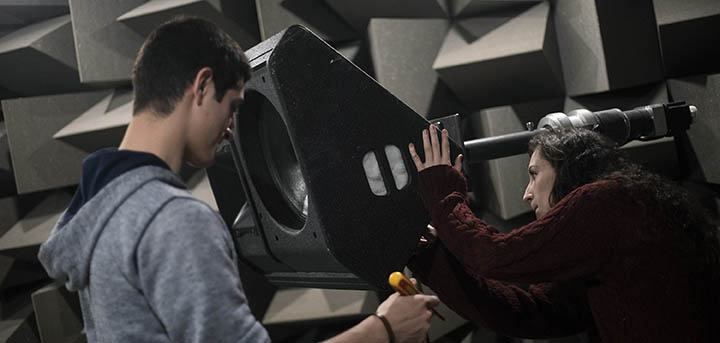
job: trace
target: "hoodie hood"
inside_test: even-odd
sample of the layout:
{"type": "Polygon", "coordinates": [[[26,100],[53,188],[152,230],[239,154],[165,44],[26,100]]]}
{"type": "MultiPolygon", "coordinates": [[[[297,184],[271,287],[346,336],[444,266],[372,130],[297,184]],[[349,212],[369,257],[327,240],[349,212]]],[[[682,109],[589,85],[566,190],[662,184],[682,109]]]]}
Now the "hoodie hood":
{"type": "Polygon", "coordinates": [[[49,238],[40,248],[38,258],[52,278],[65,282],[69,291],[76,291],[88,286],[89,272],[94,248],[107,223],[121,204],[139,188],[150,181],[159,180],[180,188],[185,188],[179,177],[170,170],[164,162],[152,154],[130,151],[119,151],[115,149],[105,149],[90,155],[83,163],[83,178],[70,206],[53,229],[49,238]]]}
{"type": "Polygon", "coordinates": [[[59,224],[62,225],[70,220],[79,210],[82,206],[103,189],[106,185],[119,176],[129,171],[142,166],[153,165],[170,170],[170,167],[162,160],[154,154],[129,150],[119,150],[115,148],[105,148],[97,151],[91,154],[83,160],[81,181],[73,198],[70,205],[61,218],[59,224]]]}

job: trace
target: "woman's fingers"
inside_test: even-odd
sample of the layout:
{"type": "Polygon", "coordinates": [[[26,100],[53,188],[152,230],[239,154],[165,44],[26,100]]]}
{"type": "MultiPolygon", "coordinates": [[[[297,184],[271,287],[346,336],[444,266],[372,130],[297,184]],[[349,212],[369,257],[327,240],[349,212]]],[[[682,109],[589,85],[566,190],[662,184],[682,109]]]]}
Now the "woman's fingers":
{"type": "Polygon", "coordinates": [[[437,237],[437,231],[432,225],[428,224],[427,227],[427,232],[431,235],[435,237],[437,237]]]}
{"type": "Polygon", "coordinates": [[[430,137],[430,133],[428,129],[424,129],[422,133],[424,152],[424,156],[425,160],[424,163],[426,167],[428,167],[432,166],[433,158],[431,142],[430,137]]]}
{"type": "Polygon", "coordinates": [[[419,156],[418,156],[413,143],[410,143],[408,148],[411,156],[418,172],[422,171],[424,168],[423,162],[421,160],[419,156]]]}
{"type": "Polygon", "coordinates": [[[450,148],[449,144],[448,131],[444,128],[442,131],[442,138],[441,147],[442,151],[441,158],[441,163],[444,164],[450,165],[450,148]]]}
{"type": "MultiPolygon", "coordinates": [[[[432,165],[438,165],[442,163],[440,151],[441,151],[440,146],[440,142],[438,141],[437,126],[430,124],[430,139],[432,146],[432,160],[431,158],[432,165]]],[[[427,157],[426,155],[426,160],[430,160],[427,157]]]]}
{"type": "Polygon", "coordinates": [[[458,155],[453,166],[450,161],[450,155],[451,157],[448,131],[444,128],[441,132],[441,139],[438,138],[438,130],[436,126],[431,124],[429,128],[422,131],[422,135],[425,161],[423,162],[418,155],[414,144],[410,143],[408,146],[409,151],[418,172],[430,167],[443,164],[450,165],[458,171],[462,171],[462,155],[458,155]]]}
{"type": "Polygon", "coordinates": [[[454,163],[453,168],[457,171],[461,173],[462,171],[462,160],[463,156],[464,155],[460,154],[456,157],[455,161],[455,165],[454,163]]]}

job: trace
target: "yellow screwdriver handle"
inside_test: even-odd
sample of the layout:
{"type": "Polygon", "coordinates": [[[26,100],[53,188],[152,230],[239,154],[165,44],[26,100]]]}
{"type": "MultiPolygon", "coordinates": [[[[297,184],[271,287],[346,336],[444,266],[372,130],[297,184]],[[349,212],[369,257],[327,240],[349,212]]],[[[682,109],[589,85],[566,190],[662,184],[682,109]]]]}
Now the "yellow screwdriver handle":
{"type": "Polygon", "coordinates": [[[396,291],[402,295],[414,295],[419,293],[419,292],[405,275],[400,272],[392,272],[389,277],[389,283],[396,291]]]}
{"type": "MultiPolygon", "coordinates": [[[[405,275],[400,272],[394,272],[390,274],[388,282],[398,293],[404,296],[411,295],[419,294],[420,293],[417,289],[405,275]]],[[[434,309],[430,309],[439,318],[444,321],[445,319],[441,314],[434,309]]]]}

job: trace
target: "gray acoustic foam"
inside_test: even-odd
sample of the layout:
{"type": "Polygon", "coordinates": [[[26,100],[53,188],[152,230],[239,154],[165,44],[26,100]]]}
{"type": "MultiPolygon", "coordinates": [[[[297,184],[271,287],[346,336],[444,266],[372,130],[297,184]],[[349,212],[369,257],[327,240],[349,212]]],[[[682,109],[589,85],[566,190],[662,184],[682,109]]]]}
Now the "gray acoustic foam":
{"type": "Polygon", "coordinates": [[[456,24],[450,31],[433,65],[443,81],[449,86],[465,105],[473,109],[528,102],[563,96],[562,73],[557,55],[557,46],[548,3],[544,2],[525,10],[510,10],[493,13],[487,21],[479,17],[471,23],[465,23],[465,29],[456,24]],[[475,26],[474,32],[479,38],[467,37],[467,27],[475,26]]]}
{"type": "Polygon", "coordinates": [[[63,15],[69,13],[68,0],[0,0],[0,26],[4,25],[21,26],[26,26],[39,21],[63,15]]]}
{"type": "Polygon", "coordinates": [[[7,34],[20,28],[22,26],[16,25],[12,25],[8,24],[2,16],[2,12],[0,12],[0,37],[1,37],[7,34]]]}
{"type": "Polygon", "coordinates": [[[348,60],[352,61],[359,55],[362,42],[360,41],[353,41],[348,43],[342,44],[336,44],[335,49],[348,60]]]}
{"type": "Polygon", "coordinates": [[[54,139],[67,143],[86,152],[93,152],[102,148],[118,146],[132,117],[133,108],[132,89],[115,89],[109,94],[72,121],[63,127],[53,135],[54,139]]]}
{"type": "MultiPolygon", "coordinates": [[[[669,99],[666,82],[640,86],[626,89],[578,97],[572,98],[566,98],[564,108],[566,112],[579,108],[583,108],[593,111],[597,111],[615,108],[627,110],[642,106],[669,102],[669,99]]],[[[643,165],[656,172],[672,178],[677,177],[679,173],[679,163],[674,141],[671,137],[647,142],[633,141],[622,147],[626,154],[634,161],[643,165]]]]}
{"type": "Polygon", "coordinates": [[[32,263],[16,259],[11,257],[0,255],[0,292],[5,292],[21,286],[28,286],[37,283],[37,282],[49,279],[48,275],[40,263],[32,263]]]}
{"type": "Polygon", "coordinates": [[[655,9],[666,74],[671,77],[685,76],[695,74],[708,74],[720,72],[720,34],[720,1],[714,0],[690,0],[686,1],[666,0],[655,0],[655,9]]]}
{"type": "Polygon", "coordinates": [[[705,181],[720,185],[720,77],[720,73],[710,75],[702,75],[668,80],[668,85],[671,98],[675,101],[685,101],[698,107],[698,112],[694,122],[684,138],[683,150],[684,156],[688,159],[689,175],[690,179],[698,181],[705,181]]]}
{"type": "MultiPolygon", "coordinates": [[[[48,204],[48,200],[43,198],[48,194],[39,193],[31,195],[0,198],[0,250],[0,290],[1,294],[15,294],[17,290],[30,288],[39,281],[47,280],[48,276],[43,268],[37,261],[37,244],[53,226],[39,224],[48,211],[52,212],[63,211],[57,207],[48,204]],[[20,218],[25,218],[22,224],[20,218]]],[[[2,307],[7,299],[0,296],[0,314],[5,314],[2,307]]]]}
{"type": "Polygon", "coordinates": [[[0,237],[0,255],[11,257],[23,261],[36,263],[39,245],[43,243],[49,236],[52,229],[70,202],[72,197],[71,193],[64,190],[53,192],[49,195],[17,222],[0,237]]]}
{"type": "Polygon", "coordinates": [[[370,50],[369,43],[367,39],[360,41],[353,41],[334,44],[334,48],[347,59],[351,61],[362,70],[372,77],[374,77],[374,72],[370,50]]]}
{"type": "Polygon", "coordinates": [[[331,42],[342,42],[352,40],[359,38],[358,34],[326,4],[324,0],[255,0],[260,26],[262,41],[281,31],[291,25],[296,24],[303,25],[325,40],[331,42]]]}
{"type": "Polygon", "coordinates": [[[372,18],[368,26],[368,37],[374,70],[375,79],[388,90],[418,113],[427,118],[441,117],[462,111],[462,106],[446,85],[439,79],[432,66],[438,50],[446,35],[449,27],[448,21],[444,19],[384,19],[372,18]]]}
{"type": "Polygon", "coordinates": [[[359,1],[337,0],[325,0],[325,2],[349,24],[357,33],[364,33],[371,18],[447,18],[448,16],[445,0],[369,0],[359,1]]]}
{"type": "Polygon", "coordinates": [[[70,11],[72,16],[72,27],[77,51],[78,69],[81,81],[85,83],[130,83],[132,68],[136,54],[144,39],[142,35],[126,25],[116,21],[117,17],[143,4],[145,0],[116,0],[109,4],[105,1],[89,0],[69,0],[70,11]]]}
{"type": "Polygon", "coordinates": [[[16,194],[16,186],[15,179],[12,167],[11,159],[7,135],[4,121],[0,121],[0,197],[3,197],[16,194]]]}
{"type": "Polygon", "coordinates": [[[84,326],[78,294],[68,292],[63,284],[55,282],[32,293],[32,301],[39,333],[42,342],[50,342],[67,343],[76,342],[84,336],[83,331],[84,326]]]}
{"type": "Polygon", "coordinates": [[[76,58],[72,35],[70,16],[65,15],[33,24],[6,35],[0,38],[0,72],[3,76],[0,80],[0,86],[14,93],[25,96],[57,93],[82,90],[88,88],[79,82],[76,58]]]}
{"type": "MultiPolygon", "coordinates": [[[[235,39],[243,48],[247,49],[258,43],[260,37],[254,0],[178,0],[174,1],[160,0],[151,0],[118,16],[117,21],[131,27],[143,37],[147,36],[154,28],[173,17],[180,15],[192,15],[213,22],[235,39]]],[[[136,51],[140,45],[135,46],[136,51]]]]}
{"type": "MultiPolygon", "coordinates": [[[[12,25],[8,25],[4,23],[2,16],[2,13],[0,13],[0,37],[2,37],[20,28],[22,27],[20,26],[12,25]]],[[[4,98],[2,96],[4,92],[0,91],[0,97],[4,98]]],[[[2,90],[1,87],[0,90],[2,90]]]]}
{"type": "Polygon", "coordinates": [[[18,198],[15,196],[6,196],[4,197],[0,197],[0,218],[3,218],[0,222],[0,237],[6,233],[21,217],[18,207],[18,198]]]}
{"type": "Polygon", "coordinates": [[[0,342],[17,343],[40,343],[40,339],[38,333],[32,306],[28,301],[21,304],[12,304],[12,311],[1,309],[2,315],[0,318],[0,342]]]}
{"type": "Polygon", "coordinates": [[[12,267],[14,260],[13,258],[5,256],[0,255],[0,289],[2,288],[2,284],[7,280],[7,276],[12,267]]]}
{"type": "Polygon", "coordinates": [[[107,90],[94,92],[3,100],[2,104],[8,132],[9,144],[18,193],[26,193],[78,184],[81,173],[81,162],[88,152],[63,142],[52,138],[54,134],[108,94],[107,90]]]}
{"type": "MultiPolygon", "coordinates": [[[[8,90],[1,87],[0,88],[0,100],[15,97],[18,95],[8,90]]],[[[1,113],[0,116],[1,118],[1,113]]]]}
{"type": "MultiPolygon", "coordinates": [[[[531,208],[522,199],[528,180],[527,168],[529,161],[529,155],[523,154],[491,160],[483,163],[472,164],[470,170],[473,193],[480,206],[486,209],[504,220],[511,219],[529,212],[531,208]]],[[[535,123],[546,114],[561,111],[562,107],[562,97],[550,100],[490,108],[479,111],[470,116],[472,130],[476,138],[491,137],[525,130],[525,122],[531,122],[535,123]]]]}
{"type": "Polygon", "coordinates": [[[554,8],[554,16],[560,56],[567,94],[573,96],[602,92],[660,81],[663,76],[658,38],[652,0],[638,0],[629,2],[624,0],[556,0],[554,8]]]}
{"type": "Polygon", "coordinates": [[[47,194],[39,193],[32,193],[34,194],[15,196],[10,196],[0,197],[0,218],[3,218],[0,222],[0,237],[13,227],[14,225],[32,209],[36,207],[44,198],[47,194]]]}
{"type": "Polygon", "coordinates": [[[532,1],[526,0],[449,0],[450,6],[452,8],[453,16],[456,18],[465,18],[488,13],[493,11],[502,10],[518,6],[522,6],[530,4],[536,4],[543,0],[536,0],[532,1]]]}
{"type": "MultiPolygon", "coordinates": [[[[0,87],[0,100],[15,97],[18,95],[4,88],[0,87]]],[[[0,119],[2,119],[2,115],[0,110],[0,119]]]]}
{"type": "Polygon", "coordinates": [[[659,26],[687,21],[720,14],[720,2],[713,0],[688,0],[680,2],[676,0],[653,0],[655,13],[657,18],[657,23],[659,26]]]}

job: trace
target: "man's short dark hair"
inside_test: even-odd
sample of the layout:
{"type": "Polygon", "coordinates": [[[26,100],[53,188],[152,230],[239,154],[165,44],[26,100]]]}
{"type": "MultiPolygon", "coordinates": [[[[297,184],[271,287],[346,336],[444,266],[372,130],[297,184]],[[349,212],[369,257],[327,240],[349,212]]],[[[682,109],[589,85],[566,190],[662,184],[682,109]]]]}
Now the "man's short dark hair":
{"type": "Polygon", "coordinates": [[[133,70],[134,104],[133,115],[148,109],[160,116],[169,115],[194,79],[198,71],[204,67],[212,68],[217,101],[221,101],[228,89],[236,88],[240,80],[246,81],[250,78],[251,70],[247,58],[238,43],[212,23],[195,17],[176,17],[155,29],[147,38],[140,49],[133,70]]]}

